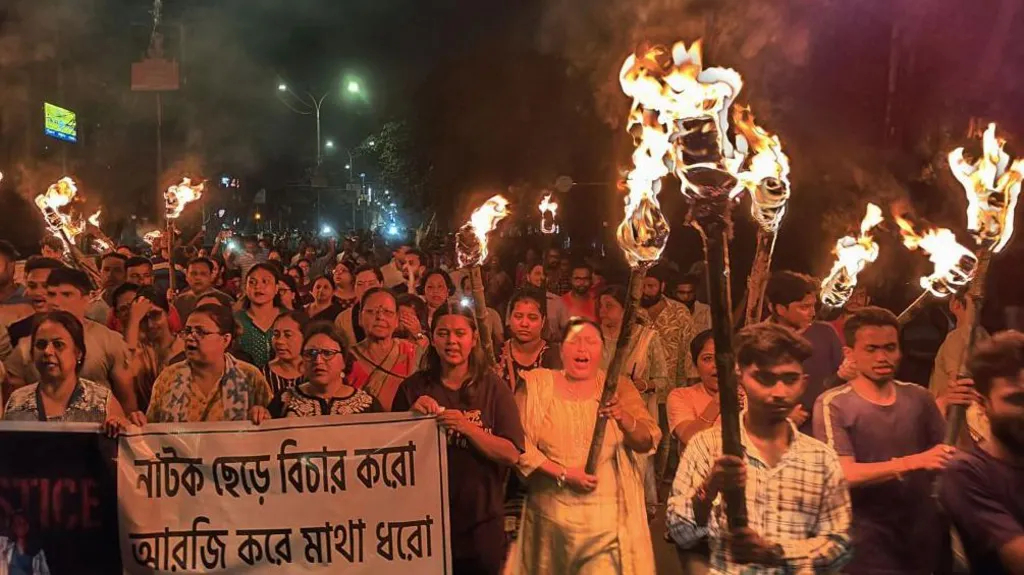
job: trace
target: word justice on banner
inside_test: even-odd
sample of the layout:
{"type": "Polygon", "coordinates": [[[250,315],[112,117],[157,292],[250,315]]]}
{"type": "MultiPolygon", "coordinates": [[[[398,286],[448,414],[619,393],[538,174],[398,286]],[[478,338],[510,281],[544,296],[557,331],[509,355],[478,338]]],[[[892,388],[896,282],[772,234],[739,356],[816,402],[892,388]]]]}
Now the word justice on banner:
{"type": "Polygon", "coordinates": [[[124,572],[134,575],[174,572],[251,574],[276,573],[347,573],[448,575],[450,568],[446,448],[435,420],[403,413],[268,421],[257,427],[249,423],[157,424],[123,436],[120,442],[117,460],[120,544],[124,572]]]}
{"type": "Polygon", "coordinates": [[[24,561],[31,564],[31,573],[90,575],[108,575],[121,572],[117,530],[117,497],[113,465],[116,443],[99,434],[99,426],[94,424],[2,421],[0,425],[0,574],[25,572],[16,569],[24,561]]]}

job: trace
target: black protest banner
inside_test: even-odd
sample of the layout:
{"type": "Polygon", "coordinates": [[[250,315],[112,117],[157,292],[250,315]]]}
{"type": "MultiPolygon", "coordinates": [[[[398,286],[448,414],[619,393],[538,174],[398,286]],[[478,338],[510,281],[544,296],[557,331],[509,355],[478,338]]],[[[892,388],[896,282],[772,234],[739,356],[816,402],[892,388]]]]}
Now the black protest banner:
{"type": "Polygon", "coordinates": [[[39,423],[0,423],[0,563],[0,572],[5,573],[15,565],[30,573],[89,575],[107,575],[122,572],[118,545],[117,496],[114,461],[116,454],[116,443],[101,436],[96,425],[39,423]]]}

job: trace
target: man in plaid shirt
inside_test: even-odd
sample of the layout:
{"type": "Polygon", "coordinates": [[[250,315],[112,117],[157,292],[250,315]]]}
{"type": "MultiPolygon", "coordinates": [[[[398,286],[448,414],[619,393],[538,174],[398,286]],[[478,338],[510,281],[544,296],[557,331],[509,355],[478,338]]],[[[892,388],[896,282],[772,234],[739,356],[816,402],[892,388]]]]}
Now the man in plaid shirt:
{"type": "Polygon", "coordinates": [[[780,325],[766,323],[746,327],[737,334],[737,365],[741,384],[746,391],[747,408],[740,417],[744,457],[723,456],[720,425],[699,433],[690,441],[679,465],[667,511],[668,530],[675,542],[685,549],[708,537],[711,551],[711,574],[809,574],[838,572],[852,557],[850,541],[851,505],[847,486],[836,453],[821,442],[799,432],[786,417],[797,404],[807,384],[801,363],[812,354],[811,344],[791,330],[780,325]],[[749,527],[729,532],[721,490],[728,484],[745,485],[749,527]]]}

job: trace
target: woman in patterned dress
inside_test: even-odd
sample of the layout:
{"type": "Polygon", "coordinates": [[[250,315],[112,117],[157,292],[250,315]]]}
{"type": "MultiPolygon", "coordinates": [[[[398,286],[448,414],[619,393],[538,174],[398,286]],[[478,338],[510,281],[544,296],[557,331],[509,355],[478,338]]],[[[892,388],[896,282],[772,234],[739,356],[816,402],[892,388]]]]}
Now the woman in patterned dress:
{"type": "Polygon", "coordinates": [[[305,313],[301,311],[289,311],[278,316],[272,327],[272,346],[274,353],[274,358],[261,370],[267,380],[273,394],[295,386],[304,380],[301,354],[303,341],[303,333],[309,321],[305,313]]]}
{"type": "Polygon", "coordinates": [[[9,421],[77,422],[105,423],[124,420],[124,414],[120,405],[109,388],[78,377],[86,351],[83,325],[75,316],[63,311],[45,313],[36,321],[31,336],[31,350],[33,362],[40,376],[38,383],[21,387],[12,393],[4,410],[3,419],[9,421]]]}
{"type": "Polygon", "coordinates": [[[346,383],[347,367],[351,363],[344,349],[343,340],[330,322],[315,322],[308,327],[302,347],[302,363],[306,380],[293,387],[280,390],[270,404],[270,411],[274,418],[289,417],[312,417],[326,415],[348,415],[384,411],[379,402],[364,390],[358,390],[346,383]]]}
{"type": "Polygon", "coordinates": [[[639,393],[627,377],[620,378],[615,398],[600,406],[605,374],[600,368],[603,340],[600,328],[589,320],[575,318],[569,322],[561,347],[562,371],[539,369],[524,374],[525,383],[516,392],[526,436],[526,450],[516,465],[526,479],[529,493],[518,539],[511,554],[506,573],[536,575],[617,573],[623,575],[647,575],[655,572],[652,542],[644,505],[644,488],[640,455],[655,452],[661,431],[646,409],[639,393]],[[609,418],[595,474],[584,471],[596,418],[609,418]]]}
{"type": "Polygon", "coordinates": [[[257,424],[270,416],[266,408],[272,396],[267,380],[256,366],[234,358],[228,351],[236,332],[236,324],[230,310],[223,306],[207,304],[198,307],[190,314],[181,334],[185,341],[185,361],[170,365],[161,372],[153,386],[153,393],[148,410],[143,419],[151,423],[168,422],[242,421],[248,419],[257,424]]]}

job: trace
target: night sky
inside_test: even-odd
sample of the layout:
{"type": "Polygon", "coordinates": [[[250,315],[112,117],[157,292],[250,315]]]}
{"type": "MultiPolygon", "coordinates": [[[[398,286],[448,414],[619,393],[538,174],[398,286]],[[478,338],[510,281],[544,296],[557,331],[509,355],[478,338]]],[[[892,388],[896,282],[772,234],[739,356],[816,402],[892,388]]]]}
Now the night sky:
{"type": "MultiPolygon", "coordinates": [[[[389,122],[401,122],[408,140],[402,154],[414,168],[418,188],[401,199],[413,215],[438,214],[442,222],[455,224],[478,196],[516,186],[533,212],[538,191],[564,174],[581,183],[566,199],[574,215],[564,223],[580,244],[598,238],[622,216],[615,185],[628,161],[630,141],[622,128],[628,106],[615,79],[623,58],[640,43],[706,38],[706,63],[737,68],[747,81],[740,101],[752,104],[761,125],[780,135],[794,166],[790,219],[800,226],[784,225],[778,246],[780,264],[820,274],[827,270],[835,238],[861,218],[865,202],[908,199],[921,216],[963,232],[963,195],[940,162],[950,148],[964,144],[969,118],[998,120],[1012,147],[1024,130],[1019,104],[1024,93],[1020,48],[1009,32],[1019,28],[1024,10],[1016,0],[915,0],[731,2],[696,0],[530,0],[514,2],[474,2],[458,0],[296,0],[165,0],[162,27],[169,51],[182,57],[184,89],[164,97],[164,179],[175,179],[184,166],[212,177],[224,173],[240,176],[249,190],[267,188],[272,210],[291,202],[308,218],[310,199],[294,191],[306,175],[315,150],[313,119],[290,112],[277,98],[278,82],[327,96],[322,131],[378,178],[378,164],[361,147],[389,122]],[[367,91],[365,102],[343,97],[343,79],[358,77],[367,91]],[[896,71],[890,95],[890,63],[896,71]]],[[[121,0],[8,0],[0,11],[0,167],[8,175],[5,205],[15,205],[11,192],[30,197],[62,174],[58,148],[34,131],[41,99],[60,99],[78,112],[84,141],[69,153],[69,167],[93,201],[110,206],[110,224],[130,214],[156,215],[154,96],[128,91],[128,68],[145,53],[152,21],[149,2],[121,0]],[[63,91],[56,83],[57,62],[63,70],[63,91]]],[[[677,223],[669,253],[683,262],[700,258],[692,234],[677,223]]],[[[752,231],[743,206],[737,210],[735,261],[744,268],[752,231]]],[[[324,168],[332,182],[345,183],[344,157],[337,149],[325,157],[324,168]]],[[[671,220],[680,220],[684,205],[670,182],[662,199],[671,220]]],[[[24,228],[31,215],[4,227],[38,238],[38,227],[24,228]]]]}

